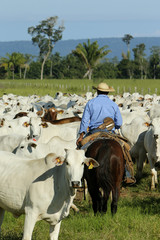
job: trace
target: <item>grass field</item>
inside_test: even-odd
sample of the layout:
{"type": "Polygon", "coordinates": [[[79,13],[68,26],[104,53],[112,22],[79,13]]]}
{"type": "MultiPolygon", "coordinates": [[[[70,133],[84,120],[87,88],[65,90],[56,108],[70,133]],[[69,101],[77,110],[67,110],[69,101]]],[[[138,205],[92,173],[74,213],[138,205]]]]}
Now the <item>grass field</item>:
{"type": "Polygon", "coordinates": [[[35,94],[40,96],[48,94],[52,96],[54,96],[57,91],[60,91],[64,93],[79,94],[83,94],[87,92],[88,91],[93,91],[91,86],[97,86],[97,85],[100,81],[104,81],[105,82],[109,85],[114,87],[116,91],[115,92],[114,94],[121,94],[124,92],[128,92],[132,93],[134,92],[138,92],[143,95],[146,94],[152,94],[156,93],[156,94],[160,95],[160,80],[156,79],[157,80],[150,79],[142,80],[138,79],[134,80],[124,79],[116,79],[98,80],[96,81],[90,80],[68,79],[64,80],[0,80],[0,96],[1,96],[5,93],[11,93],[24,96],[31,95],[35,94]]]}
{"type": "MultiPolygon", "coordinates": [[[[113,217],[111,216],[110,205],[110,201],[108,204],[108,210],[107,214],[103,215],[94,216],[90,200],[89,202],[83,200],[83,195],[79,194],[75,201],[80,210],[79,214],[75,214],[71,209],[69,217],[68,217],[62,221],[59,240],[129,240],[156,240],[160,239],[160,229],[159,225],[160,221],[160,189],[159,185],[155,191],[150,190],[151,177],[148,163],[144,168],[142,180],[138,183],[131,187],[127,186],[122,186],[121,191],[121,196],[118,205],[118,213],[113,217]]],[[[48,94],[54,96],[57,91],[60,91],[70,93],[83,94],[90,90],[93,85],[97,85],[98,81],[96,82],[85,80],[28,80],[24,81],[16,80],[0,80],[0,97],[5,93],[11,93],[22,96],[35,94],[42,95],[48,94]]],[[[154,93],[155,89],[157,89],[157,94],[160,95],[160,80],[105,80],[106,84],[113,86],[116,90],[115,94],[117,94],[117,88],[119,85],[119,93],[123,93],[125,87],[126,92],[128,88],[135,89],[143,89],[143,94],[148,93],[148,89],[150,89],[150,94],[154,93]]],[[[10,213],[6,213],[2,228],[1,240],[18,240],[22,239],[24,219],[24,215],[17,219],[15,219],[10,213]]],[[[49,226],[45,221],[41,221],[36,224],[33,234],[33,240],[49,240],[49,226]]]]}

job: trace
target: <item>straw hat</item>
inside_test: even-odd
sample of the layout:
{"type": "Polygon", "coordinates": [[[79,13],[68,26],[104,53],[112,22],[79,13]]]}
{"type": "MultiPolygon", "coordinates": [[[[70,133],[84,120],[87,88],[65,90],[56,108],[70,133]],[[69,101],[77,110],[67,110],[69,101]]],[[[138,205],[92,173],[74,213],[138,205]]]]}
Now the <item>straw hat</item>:
{"type": "Polygon", "coordinates": [[[100,84],[96,87],[94,87],[92,88],[103,92],[114,92],[115,90],[115,89],[107,85],[106,83],[103,82],[99,83],[100,84]]]}

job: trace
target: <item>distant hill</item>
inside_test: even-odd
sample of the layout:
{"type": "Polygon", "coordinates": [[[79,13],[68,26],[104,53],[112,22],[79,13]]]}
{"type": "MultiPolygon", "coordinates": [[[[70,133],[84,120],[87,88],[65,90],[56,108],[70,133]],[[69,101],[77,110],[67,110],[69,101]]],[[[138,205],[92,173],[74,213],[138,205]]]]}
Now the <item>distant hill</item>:
{"type": "MultiPolygon", "coordinates": [[[[5,57],[6,53],[19,52],[24,54],[26,53],[31,54],[35,56],[39,56],[39,48],[33,45],[31,41],[13,41],[9,42],[0,42],[0,57],[5,57]]],[[[122,38],[99,38],[95,39],[90,39],[91,41],[92,42],[97,40],[100,47],[105,46],[103,45],[108,45],[108,49],[112,51],[106,56],[110,59],[111,59],[116,56],[120,61],[122,53],[123,52],[127,53],[127,48],[126,44],[122,41],[122,38]]],[[[53,53],[58,52],[59,52],[61,56],[65,56],[72,52],[80,42],[82,45],[82,43],[87,41],[87,39],[80,39],[78,40],[61,40],[57,42],[53,50],[53,53]]],[[[150,56],[150,48],[154,46],[160,46],[160,37],[137,37],[133,39],[132,39],[130,43],[130,51],[139,44],[144,43],[146,47],[146,56],[150,56]]],[[[131,57],[133,57],[133,52],[131,51],[131,57]]]]}

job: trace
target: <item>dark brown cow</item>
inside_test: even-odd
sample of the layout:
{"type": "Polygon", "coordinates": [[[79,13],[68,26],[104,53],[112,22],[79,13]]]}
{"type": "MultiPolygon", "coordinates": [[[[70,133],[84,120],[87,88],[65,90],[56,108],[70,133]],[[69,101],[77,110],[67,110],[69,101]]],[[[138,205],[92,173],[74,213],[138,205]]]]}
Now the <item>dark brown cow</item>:
{"type": "Polygon", "coordinates": [[[79,117],[68,117],[70,118],[65,118],[57,120],[51,121],[47,121],[50,122],[52,124],[57,125],[69,123],[74,122],[81,121],[81,118],[79,117]]]}
{"type": "MultiPolygon", "coordinates": [[[[57,115],[58,113],[62,113],[65,111],[61,110],[57,110],[56,108],[52,107],[53,108],[45,109],[44,117],[43,115],[42,120],[42,121],[51,122],[57,119],[57,115]]],[[[36,114],[39,115],[39,113],[36,114]]]]}
{"type": "Polygon", "coordinates": [[[21,117],[28,116],[28,113],[26,112],[20,112],[16,114],[13,119],[16,119],[21,117]]]}
{"type": "Polygon", "coordinates": [[[107,213],[107,202],[111,191],[112,195],[111,210],[113,216],[117,211],[117,205],[120,194],[120,188],[124,175],[125,165],[125,161],[123,155],[122,149],[119,143],[112,139],[98,139],[92,143],[88,148],[86,152],[86,157],[92,157],[101,165],[97,168],[88,170],[86,167],[84,173],[84,178],[87,180],[88,190],[92,199],[93,209],[95,214],[98,212],[103,213],[107,213]]]}
{"type": "Polygon", "coordinates": [[[65,112],[62,110],[57,110],[56,108],[52,107],[52,108],[45,110],[45,113],[43,117],[41,117],[43,123],[44,122],[51,122],[49,123],[57,125],[62,124],[69,123],[79,121],[81,121],[81,118],[79,117],[73,117],[65,118],[57,120],[57,114],[60,113],[58,114],[65,112]]]}

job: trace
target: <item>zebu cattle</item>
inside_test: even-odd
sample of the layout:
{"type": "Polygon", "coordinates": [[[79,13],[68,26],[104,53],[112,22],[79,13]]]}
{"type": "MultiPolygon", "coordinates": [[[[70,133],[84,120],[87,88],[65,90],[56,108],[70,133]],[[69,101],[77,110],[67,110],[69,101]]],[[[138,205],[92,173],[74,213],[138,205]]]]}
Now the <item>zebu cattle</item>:
{"type": "Polygon", "coordinates": [[[52,152],[58,154],[56,155],[65,156],[65,149],[76,149],[76,140],[66,141],[61,138],[57,136],[56,136],[52,138],[46,143],[41,143],[37,141],[34,141],[25,139],[22,141],[20,143],[14,150],[13,152],[18,156],[23,158],[36,159],[44,157],[48,154],[52,152]]]}
{"type": "Polygon", "coordinates": [[[21,117],[28,116],[28,113],[26,112],[20,112],[16,114],[13,119],[16,119],[21,117]]]}
{"type": "Polygon", "coordinates": [[[151,123],[151,125],[145,135],[144,140],[144,145],[146,150],[148,154],[148,158],[151,170],[152,177],[151,188],[152,189],[156,188],[155,187],[155,183],[156,185],[158,182],[157,176],[157,172],[155,168],[155,163],[157,167],[160,165],[160,118],[154,118],[151,123]]]}
{"type": "Polygon", "coordinates": [[[11,134],[15,134],[15,133],[19,132],[21,135],[26,136],[29,134],[30,130],[28,127],[29,125],[28,126],[29,118],[27,117],[21,117],[23,118],[13,119],[15,120],[11,119],[13,120],[8,120],[4,118],[1,120],[0,129],[0,136],[11,134]]]}
{"type": "Polygon", "coordinates": [[[52,118],[47,118],[43,117],[41,118],[43,122],[50,122],[51,124],[58,125],[67,123],[76,122],[80,122],[81,120],[81,118],[77,116],[78,117],[72,117],[60,119],[57,120],[57,119],[52,120],[52,118]]]}
{"type": "Polygon", "coordinates": [[[107,203],[109,196],[110,192],[112,192],[112,196],[111,209],[112,215],[117,212],[117,204],[120,194],[120,186],[123,178],[125,166],[125,161],[124,161],[122,149],[119,143],[114,140],[108,139],[98,139],[90,145],[87,150],[85,156],[94,158],[99,164],[99,167],[95,169],[89,170],[85,167],[84,176],[87,182],[88,188],[92,201],[93,210],[95,214],[98,212],[102,213],[106,213],[107,209],[107,203]]]}
{"type": "Polygon", "coordinates": [[[132,120],[138,117],[142,117],[144,118],[146,122],[150,121],[150,119],[147,113],[144,109],[139,109],[133,110],[127,109],[125,110],[121,110],[122,120],[123,118],[123,124],[127,123],[127,124],[131,123],[132,120]]]}
{"type": "Polygon", "coordinates": [[[84,157],[84,150],[70,150],[66,150],[65,159],[52,153],[41,159],[33,160],[22,160],[13,154],[4,152],[1,152],[0,163],[0,221],[2,225],[5,210],[10,212],[17,217],[25,213],[24,231],[23,234],[23,240],[31,240],[32,234],[35,224],[39,220],[46,220],[50,225],[50,240],[58,240],[59,231],[62,219],[66,217],[69,213],[70,207],[73,201],[75,194],[75,188],[81,186],[81,179],[83,175],[84,163],[93,166],[98,166],[98,163],[94,159],[84,157]]]}
{"type": "MultiPolygon", "coordinates": [[[[12,152],[23,159],[39,159],[43,158],[48,154],[52,152],[52,153],[56,153],[56,155],[63,156],[65,156],[65,149],[76,149],[76,140],[68,141],[66,141],[57,136],[55,136],[48,141],[50,142],[44,143],[39,143],[39,142],[26,139],[23,139],[20,143],[12,152]]],[[[71,206],[75,212],[78,212],[79,210],[73,202],[71,206]]]]}
{"type": "Polygon", "coordinates": [[[42,124],[39,129],[40,129],[40,136],[38,140],[39,142],[46,143],[53,137],[56,136],[58,136],[63,139],[67,141],[68,141],[72,140],[77,139],[78,132],[80,124],[80,122],[75,122],[71,123],[58,125],[49,124],[51,123],[42,124]]]}
{"type": "Polygon", "coordinates": [[[57,119],[57,115],[60,114],[61,114],[65,111],[61,110],[57,110],[57,109],[53,107],[51,108],[50,108],[46,110],[45,109],[45,114],[43,116],[43,120],[48,120],[53,121],[57,119]]]}
{"type": "Polygon", "coordinates": [[[0,136],[0,149],[1,151],[5,151],[12,152],[25,138],[23,135],[13,134],[8,134],[10,135],[6,135],[0,136]]]}
{"type": "Polygon", "coordinates": [[[122,125],[120,131],[122,136],[126,138],[127,138],[130,143],[131,147],[130,152],[132,158],[135,159],[137,166],[137,172],[136,176],[137,180],[141,178],[142,176],[143,165],[147,157],[146,154],[146,150],[144,147],[144,138],[145,134],[148,129],[149,123],[142,117],[136,117],[129,123],[128,124],[126,123],[122,125]]]}
{"type": "Polygon", "coordinates": [[[155,118],[160,117],[160,104],[155,104],[149,109],[148,114],[151,120],[153,120],[155,118]]]}
{"type": "Polygon", "coordinates": [[[0,123],[0,136],[11,134],[18,134],[22,135],[26,137],[29,136],[32,138],[38,138],[40,135],[40,127],[42,123],[40,118],[34,117],[28,118],[30,117],[21,117],[19,118],[13,119],[9,121],[5,119],[2,119],[0,123]]]}
{"type": "Polygon", "coordinates": [[[38,139],[39,139],[41,133],[41,129],[42,123],[41,118],[37,117],[31,117],[28,124],[29,126],[29,132],[30,130],[29,134],[29,138],[33,138],[37,140],[38,139]]]}
{"type": "Polygon", "coordinates": [[[122,125],[120,130],[122,135],[123,136],[127,138],[132,146],[136,143],[140,134],[145,131],[148,130],[148,127],[150,123],[150,121],[148,122],[146,122],[146,119],[142,117],[138,116],[133,119],[132,120],[130,123],[126,123],[122,125]]]}

